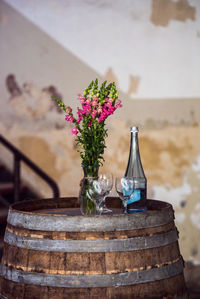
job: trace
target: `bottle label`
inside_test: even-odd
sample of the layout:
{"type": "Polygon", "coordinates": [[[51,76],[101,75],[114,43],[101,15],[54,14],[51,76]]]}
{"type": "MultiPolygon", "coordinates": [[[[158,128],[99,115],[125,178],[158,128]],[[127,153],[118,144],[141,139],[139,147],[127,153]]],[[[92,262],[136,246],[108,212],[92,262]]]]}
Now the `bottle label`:
{"type": "Polygon", "coordinates": [[[128,201],[127,200],[127,205],[128,205],[135,202],[139,201],[141,198],[141,190],[137,189],[135,190],[134,191],[132,195],[128,201]]]}

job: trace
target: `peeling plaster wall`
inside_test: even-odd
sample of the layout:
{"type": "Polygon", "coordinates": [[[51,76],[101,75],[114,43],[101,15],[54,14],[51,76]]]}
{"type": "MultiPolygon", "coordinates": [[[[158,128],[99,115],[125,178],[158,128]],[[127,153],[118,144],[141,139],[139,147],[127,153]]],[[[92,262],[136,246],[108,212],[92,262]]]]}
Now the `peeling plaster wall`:
{"type": "MultiPolygon", "coordinates": [[[[82,173],[74,139],[70,133],[71,125],[64,123],[64,116],[50,100],[51,95],[55,95],[76,109],[77,104],[76,95],[84,89],[92,79],[115,81],[120,91],[120,97],[123,101],[123,108],[107,121],[109,133],[106,144],[105,161],[102,171],[111,172],[116,176],[123,175],[127,164],[129,149],[129,126],[135,124],[140,126],[140,147],[143,164],[148,181],[148,197],[163,200],[173,204],[175,211],[177,226],[180,232],[180,241],[181,251],[185,259],[200,263],[200,187],[200,87],[199,80],[200,58],[199,54],[200,46],[199,34],[200,30],[200,5],[198,1],[188,0],[155,0],[113,1],[45,1],[6,0],[0,2],[0,49],[0,64],[1,68],[0,85],[0,132],[58,182],[62,196],[77,196],[82,173]],[[88,21],[83,24],[82,18],[88,21]]],[[[23,167],[23,177],[32,186],[41,192],[42,197],[52,196],[49,187],[40,180],[27,167],[23,167]]],[[[0,159],[6,161],[11,168],[12,156],[0,146],[0,159]]]]}
{"type": "Polygon", "coordinates": [[[91,68],[95,70],[103,77],[110,68],[117,78],[122,91],[127,93],[130,85],[130,76],[137,76],[141,78],[137,94],[132,93],[131,98],[150,99],[170,98],[199,97],[200,87],[198,78],[200,65],[199,52],[200,41],[197,37],[197,33],[200,29],[200,2],[193,0],[127,0],[123,2],[119,0],[98,0],[75,0],[62,1],[48,0],[42,1],[6,0],[22,14],[51,37],[91,68]]]}
{"type": "Polygon", "coordinates": [[[151,19],[152,23],[156,25],[157,26],[168,26],[169,22],[172,20],[180,21],[181,22],[185,22],[189,20],[195,21],[196,17],[196,10],[195,6],[190,5],[187,1],[183,0],[179,0],[176,2],[172,0],[165,1],[157,0],[153,0],[152,3],[152,10],[151,19]]]}

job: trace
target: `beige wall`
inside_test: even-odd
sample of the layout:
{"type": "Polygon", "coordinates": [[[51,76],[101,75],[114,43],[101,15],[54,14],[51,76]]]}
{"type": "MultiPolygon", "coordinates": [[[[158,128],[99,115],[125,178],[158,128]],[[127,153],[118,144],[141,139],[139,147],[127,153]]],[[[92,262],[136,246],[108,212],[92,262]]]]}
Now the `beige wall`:
{"type": "MultiPolygon", "coordinates": [[[[124,174],[128,158],[129,148],[129,126],[135,124],[140,126],[140,147],[143,164],[148,181],[148,197],[167,201],[173,204],[180,236],[181,251],[185,259],[200,263],[200,191],[200,93],[199,74],[200,58],[198,54],[200,49],[200,28],[199,17],[200,5],[197,1],[147,0],[126,1],[123,6],[120,1],[111,1],[106,5],[107,1],[76,1],[67,1],[62,10],[57,1],[45,1],[46,17],[43,5],[38,7],[37,1],[10,1],[0,1],[0,49],[0,66],[1,70],[0,83],[0,131],[4,135],[58,182],[62,196],[77,195],[82,175],[79,156],[76,152],[74,140],[69,127],[64,121],[64,115],[60,114],[50,99],[52,92],[50,85],[54,86],[53,92],[61,96],[66,104],[77,106],[76,95],[84,89],[92,79],[96,78],[116,81],[124,107],[108,120],[109,134],[103,171],[113,172],[115,176],[124,174]],[[6,79],[10,74],[14,74],[15,80],[10,79],[6,86],[6,79]],[[82,23],[82,18],[88,14],[86,25],[82,23]],[[93,27],[91,14],[96,17],[93,27]],[[65,21],[65,11],[68,17],[65,21]],[[52,13],[56,16],[54,20],[52,13]]],[[[25,167],[22,174],[31,185],[40,190],[42,197],[50,197],[51,193],[47,186],[42,183],[25,167]]],[[[0,147],[0,157],[11,163],[11,157],[0,147]]]]}

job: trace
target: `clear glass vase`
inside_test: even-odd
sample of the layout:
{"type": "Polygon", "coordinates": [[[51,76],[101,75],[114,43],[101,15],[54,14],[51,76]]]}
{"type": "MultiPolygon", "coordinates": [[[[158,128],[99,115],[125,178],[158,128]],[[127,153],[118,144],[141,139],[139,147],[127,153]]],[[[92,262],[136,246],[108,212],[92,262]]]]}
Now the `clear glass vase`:
{"type": "Polygon", "coordinates": [[[82,215],[94,215],[98,214],[97,211],[95,203],[92,201],[90,193],[90,189],[92,185],[92,181],[98,178],[98,168],[94,166],[86,166],[88,167],[83,167],[84,176],[80,184],[80,190],[79,195],[80,207],[82,215]]]}

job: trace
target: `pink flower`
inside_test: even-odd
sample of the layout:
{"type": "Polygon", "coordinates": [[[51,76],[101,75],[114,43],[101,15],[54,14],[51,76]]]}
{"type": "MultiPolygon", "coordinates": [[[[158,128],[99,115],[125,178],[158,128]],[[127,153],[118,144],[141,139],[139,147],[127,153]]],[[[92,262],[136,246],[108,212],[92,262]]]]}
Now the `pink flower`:
{"type": "Polygon", "coordinates": [[[68,121],[72,123],[74,122],[74,119],[72,115],[66,115],[65,118],[66,121],[68,122],[68,121]]]}
{"type": "Polygon", "coordinates": [[[106,112],[102,112],[98,120],[99,123],[105,120],[107,116],[107,113],[106,112]]]}
{"type": "Polygon", "coordinates": [[[88,98],[85,102],[86,104],[90,104],[90,100],[88,98]]]}
{"type": "Polygon", "coordinates": [[[77,123],[80,124],[80,123],[83,119],[80,115],[78,119],[77,118],[77,123]]]}
{"type": "Polygon", "coordinates": [[[114,104],[115,108],[118,108],[122,107],[121,100],[119,99],[118,98],[115,102],[115,106],[114,104]]]}
{"type": "Polygon", "coordinates": [[[80,99],[81,104],[84,104],[85,103],[85,99],[80,99]]]}
{"type": "Polygon", "coordinates": [[[84,102],[82,105],[83,109],[81,110],[78,106],[77,109],[77,113],[79,117],[79,118],[83,116],[87,116],[90,112],[91,108],[90,105],[91,104],[85,101],[84,102]]]}
{"type": "Polygon", "coordinates": [[[103,115],[107,116],[108,115],[108,111],[104,106],[103,108],[103,112],[100,114],[103,115]]]}
{"type": "Polygon", "coordinates": [[[91,108],[90,103],[86,102],[82,105],[83,109],[81,114],[83,115],[87,115],[86,116],[90,113],[91,108]]]}
{"type": "Polygon", "coordinates": [[[97,111],[99,114],[102,113],[102,107],[98,107],[97,111]]]}
{"type": "Polygon", "coordinates": [[[90,109],[84,108],[83,111],[82,115],[86,116],[89,115],[90,111],[90,109]]]}
{"type": "Polygon", "coordinates": [[[114,106],[110,106],[108,109],[108,111],[109,115],[114,113],[114,112],[116,108],[114,106]]]}
{"type": "Polygon", "coordinates": [[[88,124],[89,128],[92,124],[92,120],[90,120],[88,124]]]}
{"type": "Polygon", "coordinates": [[[112,106],[112,103],[108,103],[110,102],[106,103],[105,102],[104,107],[108,107],[108,108],[112,106]]]}
{"type": "Polygon", "coordinates": [[[81,100],[85,100],[85,97],[80,94],[78,94],[78,98],[81,100]]]}
{"type": "Polygon", "coordinates": [[[106,99],[106,102],[111,105],[112,105],[112,100],[108,99],[106,99]]]}
{"type": "Polygon", "coordinates": [[[93,108],[94,107],[98,106],[98,104],[96,100],[93,100],[91,104],[92,104],[93,108]]]}
{"type": "Polygon", "coordinates": [[[83,112],[80,108],[77,108],[77,113],[79,116],[79,118],[81,114],[82,116],[82,112],[83,112]]]}
{"type": "Polygon", "coordinates": [[[94,119],[97,113],[97,110],[94,109],[91,114],[92,118],[94,119]]]}
{"type": "Polygon", "coordinates": [[[86,100],[85,97],[80,94],[78,94],[78,98],[80,101],[82,105],[85,101],[86,100]]]}
{"type": "Polygon", "coordinates": [[[76,127],[72,129],[71,132],[73,135],[77,135],[78,133],[78,129],[76,127]]]}
{"type": "Polygon", "coordinates": [[[90,103],[91,102],[85,102],[84,107],[89,110],[91,108],[90,103]]]}

